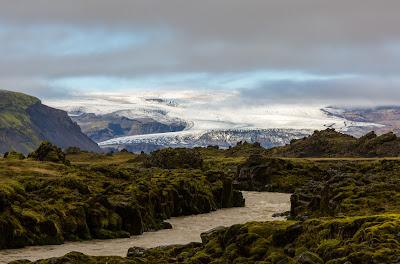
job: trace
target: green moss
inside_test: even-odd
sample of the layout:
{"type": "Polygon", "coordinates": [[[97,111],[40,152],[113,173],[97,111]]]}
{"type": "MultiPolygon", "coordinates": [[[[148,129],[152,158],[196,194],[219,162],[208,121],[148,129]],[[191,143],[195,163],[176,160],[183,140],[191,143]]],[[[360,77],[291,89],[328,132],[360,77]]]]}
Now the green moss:
{"type": "Polygon", "coordinates": [[[40,100],[36,98],[22,93],[8,91],[4,90],[0,90],[0,108],[6,108],[11,107],[15,109],[25,109],[31,105],[36,103],[40,100]]]}
{"type": "Polygon", "coordinates": [[[202,167],[203,163],[203,159],[200,153],[196,149],[174,148],[165,148],[167,149],[163,149],[150,153],[150,154],[147,160],[145,160],[145,166],[152,167],[158,167],[166,169],[189,168],[193,168],[198,169],[202,167]]]}
{"type": "MultiPolygon", "coordinates": [[[[213,148],[196,148],[202,159],[202,166],[183,165],[167,155],[160,159],[171,165],[145,166],[149,156],[132,154],[126,152],[107,155],[73,151],[66,158],[72,162],[70,166],[60,163],[31,161],[0,160],[0,194],[4,193],[3,206],[6,213],[0,213],[0,231],[15,230],[15,234],[9,236],[13,242],[0,240],[0,247],[21,246],[33,244],[60,243],[65,240],[123,237],[145,231],[163,228],[163,220],[172,216],[209,212],[222,207],[240,204],[235,198],[238,194],[234,187],[244,188],[243,182],[250,188],[259,187],[274,191],[293,192],[291,215],[297,221],[255,222],[232,226],[212,234],[203,244],[163,247],[146,251],[144,257],[121,258],[91,257],[80,255],[70,255],[53,261],[64,261],[76,258],[77,263],[113,261],[117,263],[276,263],[296,263],[308,260],[329,263],[393,263],[399,255],[400,199],[399,178],[400,160],[362,159],[320,159],[270,158],[260,153],[258,146],[243,144],[230,150],[221,150],[213,148]],[[32,220],[41,226],[39,232],[29,227],[32,220]]],[[[336,140],[334,134],[329,140],[336,140]]]]}
{"type": "Polygon", "coordinates": [[[65,154],[61,149],[54,145],[49,142],[45,141],[33,152],[28,155],[28,158],[39,161],[45,161],[58,162],[66,164],[69,164],[69,162],[66,158],[65,154]]]}
{"type": "Polygon", "coordinates": [[[21,153],[13,151],[9,152],[7,152],[4,154],[4,158],[7,159],[21,160],[25,159],[25,156],[21,153]]]}
{"type": "MultiPolygon", "coordinates": [[[[109,156],[79,152],[69,155],[74,162],[70,164],[49,162],[47,158],[48,151],[40,150],[28,159],[20,161],[4,159],[0,160],[0,206],[12,209],[0,211],[0,215],[13,220],[4,222],[0,227],[10,230],[21,228],[24,239],[18,246],[37,244],[60,243],[66,240],[77,240],[95,238],[114,238],[140,234],[145,231],[165,228],[164,220],[172,216],[186,215],[210,212],[222,207],[243,205],[241,195],[232,188],[232,179],[221,172],[216,172],[218,178],[210,179],[202,169],[181,168],[175,169],[145,168],[141,162],[126,162],[136,156],[130,153],[120,153],[109,156]],[[33,160],[36,156],[40,161],[33,160]],[[1,199],[2,192],[5,199],[1,199]]],[[[0,248],[13,247],[12,236],[5,236],[5,242],[0,244],[0,248]]],[[[40,149],[48,149],[52,152],[63,152],[48,145],[40,149]]]]}
{"type": "Polygon", "coordinates": [[[31,209],[25,208],[21,211],[21,216],[24,218],[28,218],[33,220],[36,223],[43,222],[45,219],[43,215],[31,209]]]}
{"type": "MultiPolygon", "coordinates": [[[[178,262],[191,263],[328,263],[395,263],[400,255],[400,244],[398,240],[400,214],[385,214],[384,215],[357,217],[314,219],[300,222],[283,223],[279,222],[255,222],[232,226],[211,234],[204,244],[191,244],[184,246],[171,246],[145,250],[142,256],[123,259],[118,259],[118,263],[124,263],[121,261],[138,261],[138,263],[174,263],[178,262]],[[361,238],[360,234],[367,234],[361,238]]],[[[100,262],[108,261],[107,257],[97,257],[100,262]]],[[[59,263],[57,259],[52,259],[53,263],[59,263]]],[[[63,260],[68,255],[58,260],[63,260]]]]}

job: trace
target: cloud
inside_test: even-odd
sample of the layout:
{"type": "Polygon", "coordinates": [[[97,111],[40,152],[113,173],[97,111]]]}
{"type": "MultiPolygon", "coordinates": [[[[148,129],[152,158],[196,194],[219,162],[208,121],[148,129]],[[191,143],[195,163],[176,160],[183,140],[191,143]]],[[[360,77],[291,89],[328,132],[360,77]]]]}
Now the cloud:
{"type": "Polygon", "coordinates": [[[333,105],[338,106],[355,106],[384,104],[389,105],[397,105],[400,101],[400,78],[392,79],[386,79],[363,77],[352,77],[348,78],[341,78],[325,80],[317,80],[297,81],[285,80],[273,82],[268,82],[261,84],[257,87],[249,89],[241,89],[241,95],[245,103],[256,103],[267,102],[270,104],[279,104],[283,103],[298,104],[333,105]]]}
{"type": "Polygon", "coordinates": [[[274,100],[286,100],[288,95],[295,95],[297,100],[341,101],[351,97],[360,101],[366,101],[368,96],[378,96],[380,104],[391,102],[398,89],[397,77],[400,66],[400,31],[399,0],[349,0],[328,1],[312,0],[247,0],[194,1],[180,0],[151,0],[147,1],[131,0],[63,0],[5,1],[1,1],[0,17],[0,84],[3,88],[30,90],[27,86],[43,88],[31,90],[33,94],[47,97],[47,90],[64,94],[66,89],[62,84],[65,80],[102,80],[113,89],[114,80],[127,80],[135,86],[146,86],[151,78],[150,89],[160,89],[166,86],[194,88],[203,87],[209,89],[239,89],[247,95],[274,96],[274,100]],[[315,80],[298,80],[299,74],[313,76],[315,80]],[[270,80],[268,75],[284,75],[282,80],[270,80]],[[334,76],[357,76],[358,78],[339,80],[334,76]]]}

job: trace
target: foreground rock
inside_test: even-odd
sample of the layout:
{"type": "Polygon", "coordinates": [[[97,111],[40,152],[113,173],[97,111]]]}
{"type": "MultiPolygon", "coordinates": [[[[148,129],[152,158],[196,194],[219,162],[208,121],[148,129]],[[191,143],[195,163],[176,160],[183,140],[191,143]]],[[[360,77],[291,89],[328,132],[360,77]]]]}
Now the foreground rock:
{"type": "Polygon", "coordinates": [[[263,155],[252,155],[238,170],[238,176],[235,181],[235,186],[240,189],[255,191],[269,191],[292,192],[291,203],[291,216],[297,219],[326,216],[343,216],[370,215],[384,213],[400,213],[400,200],[398,196],[400,192],[400,178],[398,173],[400,169],[400,160],[391,160],[379,159],[373,160],[345,159],[332,160],[328,159],[314,160],[270,158],[263,155]]]}
{"type": "Polygon", "coordinates": [[[210,234],[204,243],[194,243],[182,246],[172,246],[149,249],[130,249],[131,254],[128,258],[112,257],[91,257],[78,253],[70,253],[63,257],[39,261],[35,263],[50,263],[54,264],[69,263],[278,263],[295,263],[314,264],[327,263],[331,264],[342,263],[398,263],[400,259],[400,214],[388,214],[384,215],[358,217],[314,219],[301,222],[269,222],[259,223],[255,222],[242,225],[237,225],[227,228],[216,230],[210,234]]]}
{"type": "Polygon", "coordinates": [[[244,206],[244,200],[241,193],[233,188],[231,177],[219,170],[209,172],[199,167],[195,169],[179,160],[181,167],[164,169],[158,165],[146,169],[140,156],[125,152],[112,155],[104,155],[75,151],[67,157],[73,160],[70,163],[62,151],[49,143],[44,143],[25,160],[0,159],[0,249],[21,247],[31,245],[59,244],[65,241],[120,238],[141,234],[147,231],[169,228],[172,226],[163,221],[174,216],[178,216],[205,213],[225,207],[244,206]]]}
{"type": "Polygon", "coordinates": [[[399,175],[400,167],[400,160],[377,160],[375,161],[337,161],[332,164],[324,162],[318,166],[326,172],[319,178],[311,178],[301,187],[297,188],[291,198],[291,216],[300,218],[328,216],[343,216],[372,215],[384,213],[400,213],[400,199],[397,198],[400,193],[400,179],[399,175]],[[325,169],[328,164],[330,169],[325,169]]]}

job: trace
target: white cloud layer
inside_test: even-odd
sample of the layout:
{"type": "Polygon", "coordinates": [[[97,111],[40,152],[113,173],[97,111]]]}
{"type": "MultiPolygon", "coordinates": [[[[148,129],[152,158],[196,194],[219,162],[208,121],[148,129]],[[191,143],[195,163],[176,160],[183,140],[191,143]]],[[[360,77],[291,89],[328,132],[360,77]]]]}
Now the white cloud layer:
{"type": "Polygon", "coordinates": [[[22,91],[43,97],[63,97],[75,92],[114,90],[205,89],[239,91],[248,101],[263,100],[290,102],[318,102],[329,104],[395,104],[400,101],[400,78],[398,72],[400,68],[400,2],[396,0],[377,1],[373,0],[345,0],[331,1],[309,0],[247,0],[194,1],[190,0],[113,0],[61,0],[57,1],[49,0],[0,0],[0,88],[22,91]]]}

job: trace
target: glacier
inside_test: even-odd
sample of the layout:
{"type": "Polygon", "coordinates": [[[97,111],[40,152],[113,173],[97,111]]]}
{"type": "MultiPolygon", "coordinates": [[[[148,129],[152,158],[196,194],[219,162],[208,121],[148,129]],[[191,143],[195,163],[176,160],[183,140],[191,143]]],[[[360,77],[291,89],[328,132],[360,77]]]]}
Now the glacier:
{"type": "Polygon", "coordinates": [[[89,93],[63,100],[46,100],[46,104],[66,111],[72,116],[88,113],[99,115],[113,114],[131,119],[150,118],[164,124],[171,124],[175,122],[186,122],[186,127],[183,131],[127,136],[114,138],[98,143],[102,148],[120,149],[125,148],[130,149],[136,152],[146,148],[152,150],[164,147],[189,147],[215,145],[226,147],[233,146],[237,141],[259,142],[265,147],[272,147],[289,143],[292,139],[304,137],[316,130],[327,128],[334,128],[345,133],[351,133],[361,127],[378,127],[383,125],[372,123],[351,121],[336,115],[329,114],[325,106],[316,104],[278,104],[269,102],[259,103],[245,102],[236,91],[196,91],[180,90],[174,91],[169,90],[153,92],[146,91],[131,93],[89,93]]]}

